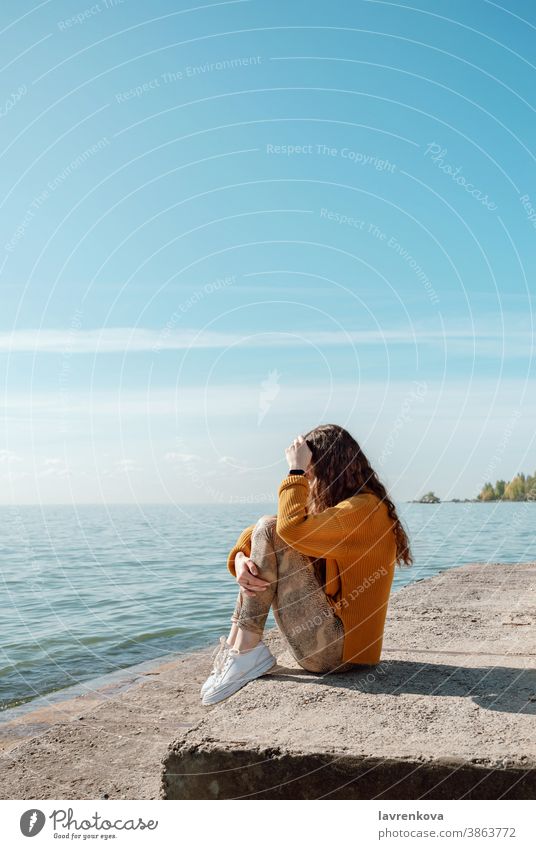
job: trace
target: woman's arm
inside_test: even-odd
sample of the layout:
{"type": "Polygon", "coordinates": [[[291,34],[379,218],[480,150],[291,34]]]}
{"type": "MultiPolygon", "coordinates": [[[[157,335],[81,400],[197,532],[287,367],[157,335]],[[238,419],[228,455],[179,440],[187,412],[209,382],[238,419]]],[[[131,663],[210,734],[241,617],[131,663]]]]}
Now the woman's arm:
{"type": "Polygon", "coordinates": [[[242,532],[233,548],[229,554],[227,563],[229,571],[235,576],[242,592],[246,595],[254,597],[257,592],[262,592],[269,586],[269,582],[260,577],[256,565],[250,560],[251,550],[251,542],[252,532],[255,526],[251,525],[242,532]]]}
{"type": "Polygon", "coordinates": [[[347,536],[359,522],[364,521],[370,510],[370,497],[365,494],[353,498],[351,502],[347,500],[316,514],[308,514],[306,507],[310,483],[304,475],[288,475],[282,482],[279,489],[279,496],[276,531],[284,541],[299,552],[315,557],[331,557],[336,558],[347,551],[347,536]]]}
{"type": "Polygon", "coordinates": [[[236,577],[235,560],[236,554],[240,551],[244,552],[249,559],[251,552],[251,538],[252,532],[255,526],[251,525],[242,532],[234,546],[229,553],[227,563],[228,568],[232,575],[236,577]]]}

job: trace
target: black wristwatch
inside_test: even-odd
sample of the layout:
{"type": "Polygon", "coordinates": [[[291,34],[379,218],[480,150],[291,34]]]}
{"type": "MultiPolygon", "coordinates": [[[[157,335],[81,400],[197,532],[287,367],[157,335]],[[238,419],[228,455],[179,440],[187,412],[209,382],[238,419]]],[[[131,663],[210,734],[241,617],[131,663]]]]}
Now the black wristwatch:
{"type": "Polygon", "coordinates": [[[305,471],[302,469],[292,469],[287,473],[290,475],[294,474],[303,475],[305,474],[305,471]]]}

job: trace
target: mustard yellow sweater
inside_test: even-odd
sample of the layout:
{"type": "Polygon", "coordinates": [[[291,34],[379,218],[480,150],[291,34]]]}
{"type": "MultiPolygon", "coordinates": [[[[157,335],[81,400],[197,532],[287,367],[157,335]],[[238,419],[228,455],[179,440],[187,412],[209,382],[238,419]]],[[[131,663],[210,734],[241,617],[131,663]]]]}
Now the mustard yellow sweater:
{"type": "MultiPolygon", "coordinates": [[[[365,492],[351,497],[317,514],[308,514],[306,507],[309,485],[308,479],[303,475],[289,475],[281,482],[278,494],[277,533],[290,546],[301,553],[326,560],[326,593],[328,601],[343,623],[345,634],[343,661],[358,664],[376,664],[380,660],[385,620],[396,560],[396,544],[390,518],[385,504],[373,493],[365,492]]],[[[251,525],[242,532],[228,557],[228,569],[235,575],[235,556],[239,550],[251,556],[251,535],[255,525],[251,525]]]]}

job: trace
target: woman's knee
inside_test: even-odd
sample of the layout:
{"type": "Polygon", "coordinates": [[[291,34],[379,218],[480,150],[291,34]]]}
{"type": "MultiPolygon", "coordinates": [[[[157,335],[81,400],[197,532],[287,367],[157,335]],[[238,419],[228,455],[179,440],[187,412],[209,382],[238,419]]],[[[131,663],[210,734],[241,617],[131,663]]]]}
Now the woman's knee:
{"type": "Polygon", "coordinates": [[[260,534],[272,540],[273,540],[275,532],[277,520],[277,516],[263,515],[257,520],[253,533],[256,535],[260,534]]]}
{"type": "Polygon", "coordinates": [[[262,524],[275,525],[277,521],[277,516],[275,515],[271,515],[267,514],[262,516],[258,519],[257,524],[262,524]]]}

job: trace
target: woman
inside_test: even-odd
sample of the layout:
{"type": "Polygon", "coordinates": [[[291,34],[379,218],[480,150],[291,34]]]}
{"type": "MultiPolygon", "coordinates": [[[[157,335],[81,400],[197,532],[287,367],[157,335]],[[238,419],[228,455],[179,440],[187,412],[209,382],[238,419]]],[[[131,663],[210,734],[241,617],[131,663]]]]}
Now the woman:
{"type": "Polygon", "coordinates": [[[265,516],[243,531],[228,557],[228,568],[241,586],[227,639],[222,637],[212,673],[201,689],[203,704],[216,704],[276,665],[276,660],[261,639],[270,607],[292,653],[301,667],[312,672],[325,673],[350,670],[355,664],[373,665],[379,662],[389,596],[396,564],[413,563],[408,539],[393,504],[357,442],[343,427],[327,424],[315,428],[304,436],[297,437],[285,452],[290,471],[279,486],[277,516],[265,516]]]}

